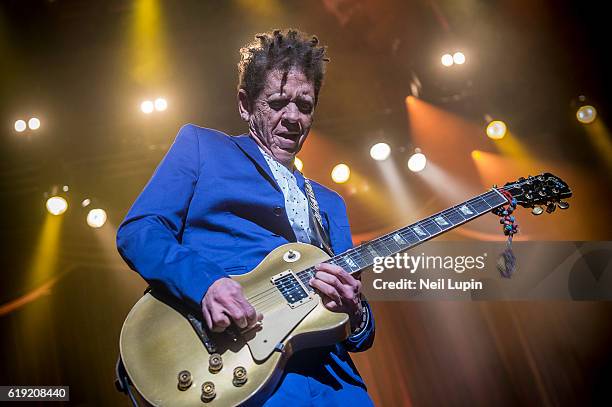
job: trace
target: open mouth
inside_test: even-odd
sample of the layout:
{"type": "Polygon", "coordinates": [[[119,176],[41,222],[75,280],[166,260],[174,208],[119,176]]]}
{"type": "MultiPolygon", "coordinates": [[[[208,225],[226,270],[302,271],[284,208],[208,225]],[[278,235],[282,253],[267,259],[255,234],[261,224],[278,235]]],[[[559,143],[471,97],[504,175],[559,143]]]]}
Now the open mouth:
{"type": "Polygon", "coordinates": [[[276,134],[279,136],[278,141],[278,145],[283,149],[290,150],[294,149],[299,141],[301,134],[298,132],[284,132],[276,134]]]}

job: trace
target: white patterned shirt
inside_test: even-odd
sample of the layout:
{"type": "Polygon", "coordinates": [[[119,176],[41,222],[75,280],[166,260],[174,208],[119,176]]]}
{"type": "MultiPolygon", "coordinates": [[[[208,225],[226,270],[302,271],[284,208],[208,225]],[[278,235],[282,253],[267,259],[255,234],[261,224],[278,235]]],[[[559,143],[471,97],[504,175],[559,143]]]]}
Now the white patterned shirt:
{"type": "Polygon", "coordinates": [[[259,145],[257,146],[262,153],[277,183],[281,189],[284,196],[285,206],[286,212],[298,242],[311,243],[312,232],[310,226],[309,206],[307,198],[297,184],[297,180],[292,172],[261,149],[259,145]]]}

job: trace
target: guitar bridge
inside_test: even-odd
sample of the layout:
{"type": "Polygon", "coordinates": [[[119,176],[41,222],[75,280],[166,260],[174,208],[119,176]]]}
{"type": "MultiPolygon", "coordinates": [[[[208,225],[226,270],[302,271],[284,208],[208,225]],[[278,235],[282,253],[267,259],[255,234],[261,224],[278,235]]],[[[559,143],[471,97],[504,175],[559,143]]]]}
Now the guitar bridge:
{"type": "Polygon", "coordinates": [[[291,308],[295,308],[313,299],[309,294],[307,289],[297,276],[291,270],[287,270],[272,277],[271,280],[272,284],[279,290],[291,308]]]}

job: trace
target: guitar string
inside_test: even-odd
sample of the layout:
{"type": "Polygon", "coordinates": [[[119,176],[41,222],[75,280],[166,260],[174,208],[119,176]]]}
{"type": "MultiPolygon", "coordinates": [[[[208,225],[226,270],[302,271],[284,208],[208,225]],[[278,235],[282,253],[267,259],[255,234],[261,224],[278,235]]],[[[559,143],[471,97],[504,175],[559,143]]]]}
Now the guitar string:
{"type": "MultiPolygon", "coordinates": [[[[417,222],[413,225],[418,226],[422,226],[426,228],[431,225],[435,225],[439,229],[432,233],[427,232],[428,234],[425,238],[430,238],[434,235],[444,231],[435,221],[431,219],[437,215],[444,215],[445,212],[450,214],[450,211],[455,210],[459,207],[466,204],[471,204],[478,200],[482,201],[492,207],[487,209],[487,211],[492,210],[493,206],[487,203],[485,199],[495,196],[499,196],[493,191],[489,191],[460,204],[459,204],[433,215],[424,220],[417,222]]],[[[382,236],[375,241],[378,242],[384,243],[392,241],[400,250],[400,251],[409,249],[410,244],[405,248],[402,249],[393,238],[392,235],[400,234],[403,232],[407,232],[411,227],[414,228],[414,226],[410,225],[402,229],[402,232],[396,231],[382,236]]],[[[344,260],[343,257],[346,256],[350,257],[353,254],[360,258],[362,262],[366,260],[369,266],[369,259],[365,259],[355,250],[361,248],[361,245],[348,250],[342,254],[329,259],[327,262],[331,262],[334,260],[344,260]],[[352,251],[354,253],[348,253],[352,251]]],[[[255,299],[255,296],[265,294],[271,292],[278,292],[277,287],[272,287],[250,298],[247,300],[255,299]]],[[[465,223],[480,215],[485,214],[483,213],[463,220],[455,225],[451,224],[449,228],[453,226],[457,226],[463,223],[465,223]]],[[[386,244],[381,247],[386,249],[392,253],[392,252],[386,244]]],[[[300,274],[309,269],[306,269],[296,274],[300,274]]],[[[299,279],[304,282],[302,278],[299,279]]],[[[504,189],[508,189],[505,186],[504,189]]],[[[356,259],[350,259],[354,261],[356,259]]]]}
{"type": "MultiPolygon", "coordinates": [[[[414,243],[410,243],[404,248],[400,247],[392,236],[393,235],[401,234],[402,232],[406,232],[407,230],[400,232],[396,231],[391,234],[385,235],[375,240],[378,242],[385,243],[381,247],[391,252],[389,254],[393,253],[393,251],[398,252],[408,250],[410,246],[421,241],[421,239],[414,243]],[[391,250],[387,244],[389,242],[394,244],[399,250],[392,249],[391,250]]],[[[359,259],[356,263],[355,259],[351,259],[355,264],[360,263],[365,263],[367,266],[359,267],[359,272],[360,270],[369,266],[369,259],[363,257],[359,252],[355,251],[351,253],[348,251],[340,255],[330,259],[327,262],[332,263],[331,261],[344,262],[349,269],[348,264],[344,258],[345,256],[350,258],[351,255],[356,255],[359,259]]],[[[267,301],[267,297],[275,293],[279,293],[278,288],[273,286],[269,288],[265,291],[259,293],[253,296],[248,299],[249,301],[253,301],[253,305],[265,303],[267,301]],[[255,299],[256,296],[262,296],[261,298],[255,299]]],[[[432,233],[428,232],[427,239],[432,237],[447,229],[442,229],[437,223],[430,219],[426,221],[417,222],[416,226],[422,226],[426,227],[430,225],[435,225],[439,229],[432,233]]],[[[310,270],[311,268],[299,272],[295,274],[306,287],[310,288],[308,283],[311,279],[309,277],[307,281],[304,281],[303,274],[310,270]]],[[[448,229],[453,226],[458,226],[469,221],[479,215],[477,215],[466,219],[464,219],[460,222],[454,225],[451,223],[448,229]]],[[[478,199],[486,198],[491,197],[487,194],[471,199],[470,201],[478,199]]],[[[454,209],[455,211],[457,206],[449,208],[439,214],[443,215],[445,211],[446,212],[454,209]]],[[[351,271],[350,274],[357,272],[357,271],[351,271]]],[[[488,208],[487,211],[494,209],[492,208],[488,208]]],[[[436,215],[438,215],[434,213],[430,218],[436,215]]],[[[467,200],[466,203],[470,203],[467,200]]],[[[378,250],[382,250],[379,247],[378,250]]],[[[409,228],[409,226],[405,228],[409,228]]]]}
{"type": "MultiPolygon", "coordinates": [[[[444,231],[437,222],[431,219],[437,215],[444,215],[445,212],[449,212],[453,210],[457,211],[457,208],[478,201],[482,201],[492,207],[487,209],[488,212],[494,208],[484,200],[498,195],[492,190],[470,199],[460,204],[454,206],[432,215],[425,219],[416,223],[395,231],[382,236],[374,240],[377,242],[392,242],[397,245],[400,250],[401,251],[409,249],[410,243],[405,249],[400,247],[392,236],[404,232],[406,232],[416,226],[421,226],[425,227],[433,225],[440,229],[432,233],[427,230],[428,235],[424,238],[429,238],[436,234],[444,231]]],[[[256,294],[251,297],[247,298],[247,301],[261,304],[266,301],[261,298],[256,299],[256,297],[266,294],[265,298],[272,294],[279,292],[278,288],[274,286],[256,294]]],[[[330,262],[334,260],[345,260],[341,257],[347,256],[349,257],[354,254],[363,261],[369,259],[364,259],[362,255],[355,250],[362,248],[360,244],[359,246],[354,247],[339,255],[329,259],[325,262],[330,262]]],[[[461,224],[469,222],[476,217],[485,213],[484,211],[483,213],[463,220],[455,225],[451,222],[449,227],[458,226],[461,224]]],[[[302,283],[304,283],[303,279],[299,275],[310,269],[306,269],[297,273],[296,274],[302,283]]],[[[390,250],[388,246],[384,245],[382,247],[388,250],[390,250]]],[[[507,190],[511,187],[503,187],[501,189],[507,190]]],[[[369,267],[367,265],[363,268],[369,267]]],[[[416,236],[415,232],[412,233],[416,236]]],[[[352,271],[350,274],[355,272],[352,271]]]]}
{"type": "MultiPolygon", "coordinates": [[[[458,226],[468,222],[479,216],[480,216],[495,208],[485,200],[497,195],[495,190],[491,190],[487,192],[472,198],[468,200],[439,212],[432,215],[423,220],[417,222],[413,224],[384,235],[374,240],[376,242],[386,242],[391,241],[399,247],[400,251],[409,250],[413,244],[409,244],[407,247],[402,249],[393,238],[392,236],[395,235],[410,231],[416,235],[414,231],[410,230],[417,226],[421,226],[425,227],[433,225],[440,229],[432,233],[426,230],[428,234],[425,239],[431,238],[446,230],[441,228],[439,224],[431,219],[438,215],[442,215],[453,210],[457,211],[462,206],[473,203],[477,201],[482,201],[491,207],[484,212],[463,220],[455,225],[452,224],[448,229],[454,226],[458,226]]],[[[324,262],[331,263],[336,260],[340,261],[342,260],[346,262],[344,259],[345,256],[350,258],[351,255],[354,255],[362,261],[369,261],[368,259],[363,257],[357,250],[362,249],[364,245],[372,243],[366,243],[352,248],[339,255],[333,257],[324,262]]],[[[280,293],[276,286],[273,286],[247,299],[249,302],[257,296],[267,294],[266,297],[274,293],[280,293]]],[[[513,188],[521,186],[531,181],[527,179],[521,182],[497,188],[506,191],[513,188]]],[[[295,273],[303,284],[304,280],[299,276],[301,274],[310,269],[311,268],[295,273]]],[[[352,274],[370,266],[368,262],[367,265],[349,273],[352,274]]],[[[261,304],[267,302],[261,297],[259,303],[261,304]]],[[[382,247],[389,250],[389,246],[383,245],[382,247]]],[[[504,203],[499,203],[494,207],[499,207],[504,203]]],[[[309,284],[304,284],[308,288],[309,288],[309,284]]],[[[351,258],[352,262],[356,260],[351,258]]]]}

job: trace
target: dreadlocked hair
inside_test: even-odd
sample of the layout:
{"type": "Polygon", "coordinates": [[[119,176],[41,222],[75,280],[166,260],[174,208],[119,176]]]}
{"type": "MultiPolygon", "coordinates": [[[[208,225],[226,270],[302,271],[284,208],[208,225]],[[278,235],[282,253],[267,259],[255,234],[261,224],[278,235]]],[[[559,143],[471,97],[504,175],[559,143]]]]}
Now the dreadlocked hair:
{"type": "Polygon", "coordinates": [[[318,96],[325,74],[325,62],[330,62],[326,54],[326,47],[320,45],[317,37],[308,35],[295,29],[277,30],[256,34],[253,41],[240,49],[240,60],[238,64],[239,81],[238,90],[242,89],[246,91],[250,106],[262,91],[267,73],[274,70],[288,71],[292,68],[296,68],[303,72],[307,79],[314,83],[315,93],[315,105],[318,100],[318,96]]]}

